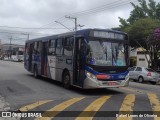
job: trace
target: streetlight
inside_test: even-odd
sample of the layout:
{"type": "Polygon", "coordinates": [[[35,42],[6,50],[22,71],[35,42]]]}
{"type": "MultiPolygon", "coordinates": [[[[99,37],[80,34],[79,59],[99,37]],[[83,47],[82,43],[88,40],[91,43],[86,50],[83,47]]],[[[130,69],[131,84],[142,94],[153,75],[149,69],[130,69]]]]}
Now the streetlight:
{"type": "Polygon", "coordinates": [[[86,25],[80,25],[79,23],[78,27],[80,27],[80,29],[86,25]]]}
{"type": "Polygon", "coordinates": [[[69,31],[73,31],[70,29],[69,28],[58,21],[54,21],[57,23],[68,29],[69,31]]]}

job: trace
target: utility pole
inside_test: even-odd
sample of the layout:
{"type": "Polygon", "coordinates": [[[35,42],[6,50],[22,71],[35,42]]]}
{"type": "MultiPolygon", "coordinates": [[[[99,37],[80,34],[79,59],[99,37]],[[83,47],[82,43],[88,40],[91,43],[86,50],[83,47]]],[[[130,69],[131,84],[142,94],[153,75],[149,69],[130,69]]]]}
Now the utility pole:
{"type": "Polygon", "coordinates": [[[27,35],[27,40],[29,40],[29,32],[27,35]]]}
{"type": "Polygon", "coordinates": [[[77,31],[77,18],[76,17],[66,16],[65,17],[65,18],[74,19],[75,21],[75,31],[77,31]]]}
{"type": "Polygon", "coordinates": [[[27,42],[29,39],[29,33],[20,33],[23,35],[27,35],[27,42]]]}
{"type": "Polygon", "coordinates": [[[11,55],[12,51],[11,48],[12,36],[9,37],[10,41],[9,52],[9,56],[8,56],[11,60],[11,55]]]}

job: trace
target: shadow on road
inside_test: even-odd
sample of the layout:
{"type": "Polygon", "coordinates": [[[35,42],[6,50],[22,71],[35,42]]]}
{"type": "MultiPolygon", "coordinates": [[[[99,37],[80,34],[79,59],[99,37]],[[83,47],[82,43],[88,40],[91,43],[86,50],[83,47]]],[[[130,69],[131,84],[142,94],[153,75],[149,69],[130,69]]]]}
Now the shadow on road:
{"type": "MultiPolygon", "coordinates": [[[[110,88],[106,89],[107,88],[92,89],[83,89],[76,87],[72,86],[69,90],[64,88],[63,89],[62,83],[58,81],[54,81],[54,80],[42,77],[39,77],[38,80],[41,80],[55,85],[59,87],[63,90],[67,90],[65,91],[70,92],[68,91],[72,92],[82,95],[92,96],[107,95],[111,95],[124,94],[124,93],[119,91],[119,88],[112,88],[114,89],[110,88]]],[[[27,76],[33,77],[34,76],[30,74],[30,75],[27,76]]]]}
{"type": "Polygon", "coordinates": [[[104,89],[100,88],[102,89],[82,89],[74,87],[72,87],[71,90],[74,91],[79,94],[84,95],[90,96],[94,96],[97,95],[95,96],[104,95],[112,95],[123,94],[123,92],[119,92],[118,89],[118,87],[116,91],[114,87],[114,90],[110,88],[111,89],[102,88],[104,89]]]}

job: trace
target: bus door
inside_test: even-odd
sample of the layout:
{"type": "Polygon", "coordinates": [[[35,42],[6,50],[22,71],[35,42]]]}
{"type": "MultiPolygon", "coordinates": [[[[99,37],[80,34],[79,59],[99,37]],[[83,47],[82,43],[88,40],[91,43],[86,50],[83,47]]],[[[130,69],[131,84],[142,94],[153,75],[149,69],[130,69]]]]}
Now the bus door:
{"type": "Polygon", "coordinates": [[[75,47],[74,56],[73,71],[73,81],[74,85],[77,85],[82,87],[83,83],[82,76],[80,76],[84,73],[83,72],[82,68],[85,63],[84,58],[84,51],[83,53],[84,47],[83,49],[84,45],[84,38],[82,37],[77,37],[75,41],[75,47]]]}
{"type": "Polygon", "coordinates": [[[47,76],[47,54],[48,46],[48,42],[42,42],[42,49],[41,53],[42,51],[41,58],[41,75],[46,76],[47,76]]]}
{"type": "Polygon", "coordinates": [[[29,65],[29,71],[32,71],[32,57],[33,51],[34,43],[30,43],[32,44],[29,44],[29,54],[28,65],[29,63],[28,67],[29,65]]]}

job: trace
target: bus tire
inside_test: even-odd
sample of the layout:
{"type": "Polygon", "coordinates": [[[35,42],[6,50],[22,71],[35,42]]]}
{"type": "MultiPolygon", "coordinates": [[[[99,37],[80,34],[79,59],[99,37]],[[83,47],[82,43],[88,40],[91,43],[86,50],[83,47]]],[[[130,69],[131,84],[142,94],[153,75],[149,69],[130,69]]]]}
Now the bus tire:
{"type": "Polygon", "coordinates": [[[34,67],[34,73],[33,74],[35,78],[38,78],[38,70],[36,64],[34,67]]]}
{"type": "Polygon", "coordinates": [[[71,83],[70,76],[69,72],[67,71],[68,70],[64,71],[62,78],[63,87],[67,89],[69,89],[71,87],[71,83]]]}

